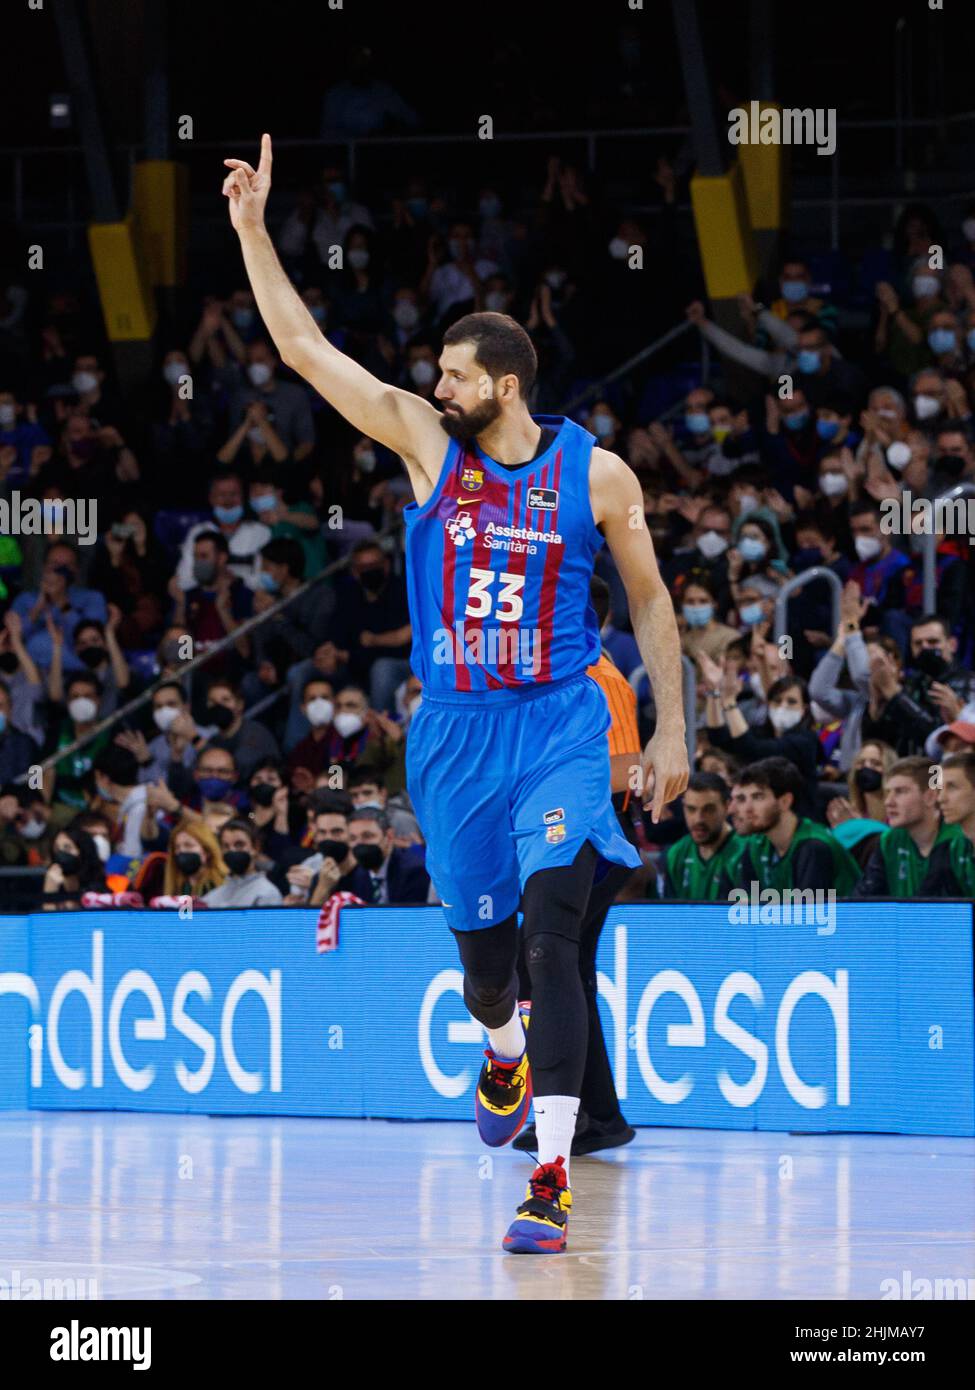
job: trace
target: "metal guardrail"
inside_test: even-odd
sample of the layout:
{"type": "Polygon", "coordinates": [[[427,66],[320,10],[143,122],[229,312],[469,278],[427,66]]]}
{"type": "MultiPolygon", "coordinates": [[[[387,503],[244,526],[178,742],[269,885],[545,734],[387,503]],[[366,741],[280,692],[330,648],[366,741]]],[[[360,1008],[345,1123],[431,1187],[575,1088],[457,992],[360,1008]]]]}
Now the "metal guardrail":
{"type": "Polygon", "coordinates": [[[832,595],[832,632],[837,631],[840,620],[840,603],[843,586],[838,576],[829,568],[822,566],[814,566],[784,583],[776,596],[774,612],[774,639],[777,643],[786,632],[786,624],[787,602],[790,596],[812,582],[823,580],[830,586],[832,595]]]}
{"type": "MultiPolygon", "coordinates": [[[[936,613],[937,605],[937,529],[936,525],[922,536],[922,581],[924,614],[936,613]]],[[[975,498],[975,483],[961,482],[932,500],[932,510],[936,522],[937,516],[937,504],[959,500],[963,497],[975,498]]]]}

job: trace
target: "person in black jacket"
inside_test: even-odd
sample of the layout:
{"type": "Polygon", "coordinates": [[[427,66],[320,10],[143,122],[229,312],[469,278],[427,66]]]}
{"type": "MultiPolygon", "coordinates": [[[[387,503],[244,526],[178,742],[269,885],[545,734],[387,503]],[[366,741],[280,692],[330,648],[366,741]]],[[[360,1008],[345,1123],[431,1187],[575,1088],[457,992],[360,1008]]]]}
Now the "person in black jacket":
{"type": "Polygon", "coordinates": [[[944,619],[936,614],[927,614],[911,623],[909,673],[904,679],[897,673],[893,663],[881,663],[881,669],[872,672],[872,687],[877,686],[877,698],[871,702],[871,720],[896,726],[901,732],[901,748],[906,740],[911,749],[922,750],[928,737],[943,725],[959,718],[960,712],[975,694],[975,675],[956,660],[957,641],[949,633],[944,619]]]}
{"type": "Polygon", "coordinates": [[[805,682],[797,676],[784,676],[775,681],[767,692],[768,720],[764,728],[752,731],[738,705],[739,685],[737,673],[732,664],[726,663],[723,671],[706,659],[700,663],[705,680],[707,733],[711,746],[728,750],[743,764],[751,764],[771,757],[786,758],[796,766],[805,779],[814,780],[820,756],[820,744],[812,728],[808,694],[805,682]]]}
{"type": "Polygon", "coordinates": [[[372,807],[364,807],[353,812],[349,818],[348,835],[353,854],[358,864],[368,872],[372,881],[377,905],[426,904],[429,896],[430,880],[422,859],[418,858],[415,851],[395,847],[390,819],[383,810],[372,807]]]}

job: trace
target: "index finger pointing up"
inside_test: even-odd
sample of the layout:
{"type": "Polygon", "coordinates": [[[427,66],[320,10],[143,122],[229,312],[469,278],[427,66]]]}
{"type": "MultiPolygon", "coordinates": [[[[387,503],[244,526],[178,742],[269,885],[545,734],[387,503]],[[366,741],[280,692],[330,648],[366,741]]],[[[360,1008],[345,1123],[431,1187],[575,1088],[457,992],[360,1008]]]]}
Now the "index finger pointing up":
{"type": "Polygon", "coordinates": [[[271,138],[268,133],[263,133],[261,140],[261,151],[258,172],[260,174],[270,175],[272,161],[271,138]]]}

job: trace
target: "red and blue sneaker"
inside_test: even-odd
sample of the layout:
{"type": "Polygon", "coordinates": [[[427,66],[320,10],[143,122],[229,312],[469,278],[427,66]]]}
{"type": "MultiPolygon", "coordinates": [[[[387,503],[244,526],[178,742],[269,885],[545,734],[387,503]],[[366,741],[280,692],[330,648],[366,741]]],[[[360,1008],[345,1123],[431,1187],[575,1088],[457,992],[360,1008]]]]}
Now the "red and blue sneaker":
{"type": "Polygon", "coordinates": [[[566,1250],[568,1218],[573,1203],[564,1167],[564,1157],[558,1156],[553,1162],[537,1166],[528,1183],[525,1200],[517,1210],[516,1217],[503,1240],[503,1248],[510,1253],[557,1253],[566,1250]]]}
{"type": "MultiPolygon", "coordinates": [[[[511,1141],[523,1126],[528,1115],[532,1097],[532,1089],[527,1050],[517,1060],[501,1060],[489,1047],[484,1053],[486,1060],[481,1069],[475,1095],[475,1115],[478,1132],[483,1142],[490,1147],[500,1147],[511,1141]]],[[[523,1028],[528,1029],[531,1004],[527,1002],[518,1004],[523,1028]]]]}

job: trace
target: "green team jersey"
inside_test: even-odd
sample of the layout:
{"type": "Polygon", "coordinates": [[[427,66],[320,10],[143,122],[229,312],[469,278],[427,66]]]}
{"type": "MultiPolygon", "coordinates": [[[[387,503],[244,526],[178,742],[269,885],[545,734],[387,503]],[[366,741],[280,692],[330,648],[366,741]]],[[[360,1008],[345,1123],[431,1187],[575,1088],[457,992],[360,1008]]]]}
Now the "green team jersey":
{"type": "Polygon", "coordinates": [[[832,884],[838,897],[848,896],[861,874],[857,862],[826,828],[806,818],[800,818],[791,842],[784,855],[780,857],[766,834],[757,833],[748,837],[746,843],[747,852],[740,867],[739,885],[748,889],[752,874],[762,889],[771,888],[781,892],[813,886],[808,882],[807,863],[820,859],[819,846],[824,846],[832,860],[832,884]]]}
{"type": "MultiPolygon", "coordinates": [[[[900,826],[888,830],[881,835],[878,846],[885,868],[889,893],[896,898],[910,898],[918,895],[930,866],[930,856],[922,857],[908,830],[900,826]]],[[[942,823],[931,848],[931,855],[939,846],[946,846],[954,867],[954,852],[964,853],[964,844],[969,843],[960,826],[942,823]]]]}
{"type": "Polygon", "coordinates": [[[666,874],[669,892],[675,897],[693,900],[715,901],[724,896],[727,889],[721,890],[724,876],[731,885],[737,881],[738,865],[747,842],[733,831],[707,861],[702,858],[699,847],[688,834],[671,846],[666,855],[666,874]]]}

